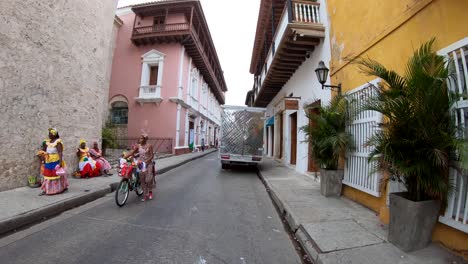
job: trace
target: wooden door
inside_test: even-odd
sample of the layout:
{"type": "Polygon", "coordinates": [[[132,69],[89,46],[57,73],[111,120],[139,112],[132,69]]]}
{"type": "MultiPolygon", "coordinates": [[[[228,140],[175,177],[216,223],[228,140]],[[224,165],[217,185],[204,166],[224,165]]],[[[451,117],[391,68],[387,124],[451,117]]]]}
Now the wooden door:
{"type": "MultiPolygon", "coordinates": [[[[311,172],[317,172],[319,171],[319,167],[313,157],[311,148],[311,144],[309,141],[308,146],[308,171],[311,172]]],[[[310,115],[314,114],[317,115],[319,114],[319,113],[318,109],[308,109],[310,115]]],[[[309,126],[312,127],[316,125],[313,121],[309,119],[309,126]]],[[[320,105],[320,100],[315,102],[310,106],[320,105]]]]}
{"type": "Polygon", "coordinates": [[[290,164],[294,165],[296,164],[297,146],[297,112],[291,115],[290,114],[291,121],[291,125],[290,129],[291,135],[291,155],[290,164]]]}

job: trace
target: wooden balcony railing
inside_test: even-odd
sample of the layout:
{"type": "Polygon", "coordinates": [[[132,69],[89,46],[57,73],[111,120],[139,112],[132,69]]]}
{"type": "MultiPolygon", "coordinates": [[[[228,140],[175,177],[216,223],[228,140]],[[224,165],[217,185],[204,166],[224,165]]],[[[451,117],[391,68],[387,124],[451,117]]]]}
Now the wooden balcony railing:
{"type": "Polygon", "coordinates": [[[174,33],[184,31],[186,31],[190,29],[190,23],[176,23],[172,24],[167,24],[157,25],[142,27],[138,27],[134,28],[133,32],[133,36],[140,36],[150,34],[156,34],[158,33],[163,34],[174,33]]]}
{"type": "Polygon", "coordinates": [[[315,2],[300,0],[293,0],[292,2],[292,6],[293,22],[300,23],[321,23],[320,20],[320,14],[319,12],[320,4],[315,2]]]}

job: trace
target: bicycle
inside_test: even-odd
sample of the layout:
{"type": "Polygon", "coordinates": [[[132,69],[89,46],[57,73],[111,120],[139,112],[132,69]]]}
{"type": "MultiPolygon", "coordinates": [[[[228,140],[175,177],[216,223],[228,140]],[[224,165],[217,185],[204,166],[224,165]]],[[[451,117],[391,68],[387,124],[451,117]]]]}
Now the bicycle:
{"type": "Polygon", "coordinates": [[[117,188],[115,195],[115,200],[116,204],[120,207],[124,206],[128,199],[130,191],[134,190],[138,197],[141,197],[143,194],[143,190],[140,183],[139,179],[139,175],[140,171],[139,172],[138,162],[134,161],[128,161],[124,163],[121,163],[119,167],[119,171],[118,175],[122,178],[117,188]]]}

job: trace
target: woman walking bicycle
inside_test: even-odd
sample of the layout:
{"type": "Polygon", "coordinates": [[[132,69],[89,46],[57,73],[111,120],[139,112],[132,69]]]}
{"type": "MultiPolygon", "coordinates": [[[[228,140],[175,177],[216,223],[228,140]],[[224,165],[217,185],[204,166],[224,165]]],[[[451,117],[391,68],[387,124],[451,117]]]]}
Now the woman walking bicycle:
{"type": "Polygon", "coordinates": [[[143,191],[143,198],[141,199],[142,203],[148,199],[151,200],[153,199],[153,194],[152,190],[153,190],[156,184],[155,175],[155,168],[153,158],[154,160],[154,154],[152,145],[148,144],[147,145],[148,137],[149,136],[142,134],[139,140],[139,144],[128,154],[124,158],[126,159],[130,157],[137,157],[141,161],[145,163],[146,167],[143,171],[140,172],[140,180],[143,191]]]}

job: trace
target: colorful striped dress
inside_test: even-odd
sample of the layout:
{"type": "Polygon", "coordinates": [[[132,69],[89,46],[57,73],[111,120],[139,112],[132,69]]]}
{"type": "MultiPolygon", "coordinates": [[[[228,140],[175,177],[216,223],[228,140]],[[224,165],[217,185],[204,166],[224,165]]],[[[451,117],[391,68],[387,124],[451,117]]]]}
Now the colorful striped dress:
{"type": "Polygon", "coordinates": [[[60,158],[57,147],[59,143],[63,145],[61,139],[56,139],[53,143],[48,139],[45,140],[46,150],[47,154],[45,158],[45,162],[43,172],[43,182],[41,188],[45,193],[49,195],[61,193],[68,188],[69,184],[66,176],[58,176],[55,169],[58,164],[62,167],[65,167],[65,163],[63,160],[61,165],[59,164],[60,158]]]}
{"type": "Polygon", "coordinates": [[[89,152],[89,148],[87,147],[83,149],[79,147],[79,167],[80,173],[82,178],[89,177],[96,177],[100,175],[101,173],[101,165],[100,163],[96,163],[96,161],[91,158],[89,152]]]}

